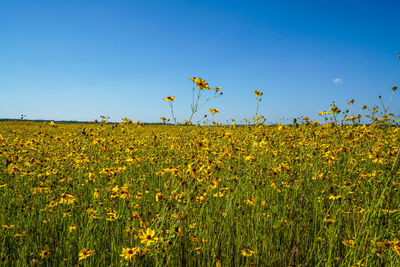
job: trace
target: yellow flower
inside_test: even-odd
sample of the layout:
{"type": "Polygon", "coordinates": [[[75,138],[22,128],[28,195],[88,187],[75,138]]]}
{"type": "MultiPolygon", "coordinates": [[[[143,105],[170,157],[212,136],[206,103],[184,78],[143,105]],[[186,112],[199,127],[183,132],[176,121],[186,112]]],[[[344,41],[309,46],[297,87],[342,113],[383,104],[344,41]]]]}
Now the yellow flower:
{"type": "Polygon", "coordinates": [[[112,188],[112,191],[115,192],[119,192],[120,189],[117,184],[116,186],[112,188]]]}
{"type": "Polygon", "coordinates": [[[278,192],[281,192],[281,188],[280,190],[277,185],[275,184],[277,183],[271,183],[271,187],[278,192]]]}
{"type": "Polygon", "coordinates": [[[130,233],[136,230],[136,228],[131,225],[129,226],[127,226],[125,230],[125,232],[130,233]]]}
{"type": "Polygon", "coordinates": [[[263,92],[256,90],[252,91],[255,93],[256,97],[262,96],[263,94],[263,92]]]}
{"type": "Polygon", "coordinates": [[[339,108],[334,105],[329,108],[332,113],[335,114],[342,112],[341,111],[339,108]]]}
{"type": "Polygon", "coordinates": [[[121,189],[120,194],[120,198],[124,199],[131,198],[131,196],[127,190],[121,189]]]}
{"type": "Polygon", "coordinates": [[[196,197],[196,201],[197,200],[202,203],[203,202],[204,202],[206,197],[206,193],[202,194],[200,194],[200,195],[196,197]]]}
{"type": "Polygon", "coordinates": [[[175,97],[176,96],[170,96],[163,99],[163,100],[167,102],[174,101],[175,97]]]}
{"type": "Polygon", "coordinates": [[[132,123],[132,120],[131,120],[126,117],[125,118],[121,118],[124,122],[129,124],[132,123]]]}
{"type": "Polygon", "coordinates": [[[14,228],[15,226],[16,225],[12,225],[6,224],[8,225],[3,225],[4,228],[14,228]]]}
{"type": "Polygon", "coordinates": [[[177,227],[176,226],[174,230],[178,237],[179,236],[183,236],[184,234],[181,228],[177,227]]]}
{"type": "Polygon", "coordinates": [[[78,228],[77,227],[74,223],[73,226],[72,224],[69,228],[69,231],[70,233],[78,228]]]}
{"type": "Polygon", "coordinates": [[[61,204],[73,204],[75,201],[76,200],[74,196],[69,194],[63,193],[61,196],[61,198],[59,202],[61,204]]]}
{"type": "Polygon", "coordinates": [[[160,117],[160,121],[161,119],[164,123],[168,121],[170,120],[168,119],[167,119],[164,117],[160,117]]]}
{"type": "Polygon", "coordinates": [[[118,219],[119,219],[119,217],[116,212],[111,212],[106,214],[110,216],[109,217],[105,219],[108,221],[114,221],[118,219]]]}
{"type": "Polygon", "coordinates": [[[209,88],[209,86],[207,82],[203,79],[199,77],[198,78],[195,77],[191,78],[187,78],[192,81],[196,84],[199,89],[203,90],[209,88]]]}
{"type": "Polygon", "coordinates": [[[254,251],[253,251],[249,249],[242,249],[241,252],[242,256],[247,257],[252,257],[250,256],[254,255],[254,251]]]}
{"type": "Polygon", "coordinates": [[[328,199],[331,200],[336,200],[341,198],[340,194],[339,196],[333,195],[331,194],[328,199]]]}
{"type": "Polygon", "coordinates": [[[100,198],[100,190],[99,189],[95,189],[93,194],[93,198],[100,198]]]}
{"type": "Polygon", "coordinates": [[[251,199],[244,200],[245,204],[249,205],[250,206],[254,206],[255,204],[255,199],[253,198],[249,198],[251,199]]]}
{"type": "Polygon", "coordinates": [[[347,103],[348,105],[353,104],[355,100],[353,99],[351,100],[347,103]]]}
{"type": "Polygon", "coordinates": [[[249,156],[245,156],[244,159],[246,161],[254,161],[257,159],[255,157],[248,155],[249,156]]]}
{"type": "Polygon", "coordinates": [[[140,252],[140,248],[135,247],[133,248],[122,248],[122,254],[119,255],[124,258],[126,260],[135,260],[136,255],[140,252]]]}
{"type": "Polygon", "coordinates": [[[332,224],[336,222],[336,220],[332,219],[324,218],[323,221],[323,223],[332,224]]]}
{"type": "Polygon", "coordinates": [[[215,197],[223,197],[224,196],[222,192],[218,192],[212,195],[215,197]]]}
{"type": "Polygon", "coordinates": [[[325,112],[321,112],[317,115],[322,116],[329,114],[332,114],[329,112],[323,111],[325,112]]]}
{"type": "Polygon", "coordinates": [[[213,108],[209,110],[208,113],[214,113],[212,114],[219,113],[221,112],[217,109],[213,108]]]}
{"type": "Polygon", "coordinates": [[[157,193],[155,199],[156,199],[156,203],[157,202],[165,197],[164,196],[162,193],[157,193]]]}
{"type": "Polygon", "coordinates": [[[92,250],[83,248],[79,253],[78,255],[79,259],[79,261],[87,258],[88,257],[92,256],[94,254],[94,250],[93,252],[92,250]]]}
{"type": "Polygon", "coordinates": [[[50,252],[47,250],[43,250],[42,252],[41,250],[40,256],[44,259],[48,258],[50,256],[50,252]]]}
{"type": "Polygon", "coordinates": [[[209,88],[209,86],[207,82],[203,79],[199,77],[194,80],[196,81],[194,81],[199,89],[203,90],[207,88],[209,88]]]}
{"type": "Polygon", "coordinates": [[[355,243],[355,241],[353,240],[344,240],[342,241],[343,245],[344,245],[348,247],[354,247],[355,243]]]}
{"type": "Polygon", "coordinates": [[[155,238],[155,231],[149,228],[147,228],[146,231],[143,231],[143,229],[139,235],[140,240],[141,238],[141,243],[143,243],[147,246],[148,246],[152,243],[158,240],[158,238],[155,238]]]}
{"type": "Polygon", "coordinates": [[[393,244],[391,247],[391,248],[393,251],[394,252],[399,256],[400,256],[400,246],[397,244],[393,244]]]}

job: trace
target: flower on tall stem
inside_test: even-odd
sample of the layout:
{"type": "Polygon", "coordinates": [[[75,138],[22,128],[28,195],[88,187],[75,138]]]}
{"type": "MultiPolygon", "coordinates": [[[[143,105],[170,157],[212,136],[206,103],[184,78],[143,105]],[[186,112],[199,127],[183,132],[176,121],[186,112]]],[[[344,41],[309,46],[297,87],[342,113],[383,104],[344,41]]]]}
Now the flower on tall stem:
{"type": "MultiPolygon", "coordinates": [[[[262,93],[262,91],[254,90],[253,92],[255,93],[257,104],[256,112],[254,117],[256,118],[258,115],[259,110],[259,106],[262,100],[263,91],[262,93]]],[[[255,119],[254,122],[256,123],[255,119]]]]}
{"type": "Polygon", "coordinates": [[[176,126],[177,123],[176,118],[174,113],[173,106],[173,101],[175,100],[175,96],[169,96],[163,99],[163,100],[169,103],[171,111],[172,117],[176,126]]]}

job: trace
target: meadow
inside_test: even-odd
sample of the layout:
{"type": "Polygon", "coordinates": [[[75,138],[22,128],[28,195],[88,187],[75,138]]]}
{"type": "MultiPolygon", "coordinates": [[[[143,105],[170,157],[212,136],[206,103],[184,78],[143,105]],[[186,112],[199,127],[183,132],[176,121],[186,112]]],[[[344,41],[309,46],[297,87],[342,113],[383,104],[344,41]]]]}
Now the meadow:
{"type": "Polygon", "coordinates": [[[88,124],[64,124],[21,121],[1,122],[0,128],[0,265],[79,266],[352,266],[400,266],[400,224],[399,171],[394,167],[400,141],[400,128],[386,124],[374,123],[366,125],[329,122],[322,125],[307,120],[289,125],[266,125],[261,123],[241,126],[228,125],[206,126],[145,125],[132,123],[127,120],[119,124],[98,123],[88,124]]]}

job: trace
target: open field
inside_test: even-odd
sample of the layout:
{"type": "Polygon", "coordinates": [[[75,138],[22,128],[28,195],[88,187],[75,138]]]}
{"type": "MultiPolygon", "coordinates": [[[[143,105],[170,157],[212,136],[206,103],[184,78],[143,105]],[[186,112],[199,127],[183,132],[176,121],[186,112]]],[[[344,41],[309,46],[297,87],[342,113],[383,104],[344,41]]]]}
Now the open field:
{"type": "Polygon", "coordinates": [[[389,174],[398,151],[400,139],[400,128],[374,125],[364,126],[348,126],[335,124],[287,126],[190,126],[118,124],[57,124],[26,122],[0,122],[0,266],[36,264],[59,266],[83,265],[88,266],[153,265],[164,266],[290,266],[342,265],[347,266],[400,266],[400,220],[399,173],[389,174]]]}

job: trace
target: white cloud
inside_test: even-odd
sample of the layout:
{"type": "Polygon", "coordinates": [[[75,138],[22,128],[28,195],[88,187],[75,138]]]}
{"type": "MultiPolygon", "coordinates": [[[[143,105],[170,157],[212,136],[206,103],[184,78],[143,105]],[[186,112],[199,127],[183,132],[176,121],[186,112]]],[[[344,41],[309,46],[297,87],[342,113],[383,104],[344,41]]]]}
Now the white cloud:
{"type": "Polygon", "coordinates": [[[341,84],[342,83],[342,79],[340,78],[334,78],[333,81],[334,84],[341,84]]]}

